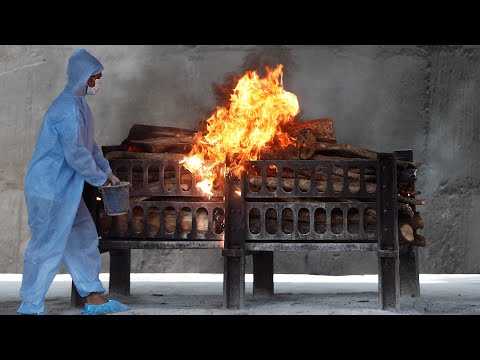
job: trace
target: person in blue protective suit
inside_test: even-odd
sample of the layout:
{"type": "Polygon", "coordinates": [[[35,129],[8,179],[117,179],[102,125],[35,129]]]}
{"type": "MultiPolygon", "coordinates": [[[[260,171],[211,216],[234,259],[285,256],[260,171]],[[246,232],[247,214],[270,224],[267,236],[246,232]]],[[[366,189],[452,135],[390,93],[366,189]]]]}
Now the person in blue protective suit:
{"type": "Polygon", "coordinates": [[[83,314],[103,314],[128,310],[128,306],[102,296],[105,290],[99,278],[101,267],[101,258],[98,246],[98,236],[94,222],[82,198],[84,181],[96,187],[119,183],[119,179],[113,174],[108,162],[94,139],[94,120],[86,99],[86,95],[96,95],[100,89],[103,66],[99,61],[84,49],[77,49],[69,60],[67,70],[68,82],[65,88],[50,106],[42,122],[33,154],[25,175],[24,190],[28,213],[28,222],[31,232],[31,237],[24,254],[24,265],[22,283],[20,291],[22,302],[18,310],[20,314],[45,314],[45,296],[63,261],[81,297],[87,297],[83,314]]]}

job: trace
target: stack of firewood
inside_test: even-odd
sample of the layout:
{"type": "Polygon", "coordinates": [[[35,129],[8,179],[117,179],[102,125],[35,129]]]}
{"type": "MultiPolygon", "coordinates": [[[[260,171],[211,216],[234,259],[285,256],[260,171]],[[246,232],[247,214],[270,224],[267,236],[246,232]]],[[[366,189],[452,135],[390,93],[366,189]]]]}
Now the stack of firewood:
{"type": "MultiPolygon", "coordinates": [[[[273,141],[272,145],[261,150],[260,158],[268,160],[350,160],[377,159],[377,152],[350,145],[338,143],[331,118],[306,121],[296,121],[287,124],[281,129],[296,141],[284,149],[273,141]]],[[[190,152],[196,140],[207,133],[206,122],[199,123],[199,132],[178,128],[141,125],[137,124],[133,125],[126,139],[122,142],[120,151],[111,151],[106,155],[107,159],[150,159],[179,161],[190,152]]],[[[426,246],[426,239],[416,231],[424,228],[424,222],[419,212],[415,210],[415,205],[426,205],[426,200],[414,198],[422,192],[415,190],[416,173],[421,162],[409,162],[397,160],[398,214],[399,241],[418,246],[426,246]]],[[[312,177],[307,171],[299,173],[299,190],[307,191],[313,186],[323,192],[327,187],[327,171],[319,167],[315,175],[315,180],[312,185],[312,177]]],[[[164,173],[165,179],[159,179],[158,174],[153,171],[149,172],[148,186],[154,191],[156,187],[165,186],[168,192],[176,186],[175,170],[167,168],[164,173]]],[[[277,169],[272,168],[267,175],[267,189],[272,191],[281,186],[287,191],[292,190],[294,185],[293,172],[283,171],[281,184],[277,183],[277,169]]],[[[334,166],[331,173],[333,189],[337,192],[343,190],[343,168],[334,166]]],[[[348,172],[348,185],[351,191],[358,191],[360,184],[360,170],[351,167],[348,172]]],[[[367,192],[376,192],[376,170],[367,168],[364,176],[367,192]]],[[[364,213],[365,230],[372,230],[376,229],[376,211],[369,208],[364,213]]],[[[186,170],[182,170],[180,176],[180,187],[188,191],[192,185],[192,175],[186,170]]],[[[171,209],[163,215],[167,230],[175,231],[175,210],[171,209]]],[[[283,230],[288,233],[293,227],[293,215],[285,211],[282,215],[283,230]]],[[[261,176],[252,169],[249,173],[249,183],[253,191],[261,185],[261,176]]],[[[132,187],[140,186],[144,182],[142,169],[133,168],[132,187]]],[[[148,214],[148,227],[153,232],[159,228],[160,214],[148,214]]],[[[331,219],[333,232],[343,227],[342,213],[332,213],[331,219]]],[[[306,228],[308,232],[310,218],[308,212],[298,216],[298,227],[300,232],[306,228]]],[[[191,231],[191,214],[181,213],[180,220],[182,231],[191,231]]],[[[325,230],[323,225],[319,225],[317,230],[317,224],[325,224],[326,214],[318,211],[314,216],[316,231],[321,232],[325,230]]],[[[197,231],[206,231],[207,214],[193,214],[197,219],[197,231]]],[[[347,215],[347,223],[354,230],[358,225],[359,215],[354,213],[347,215]]],[[[143,225],[143,214],[132,214],[132,226],[141,229],[143,225]]],[[[267,230],[277,224],[275,214],[266,214],[267,230]]],[[[249,217],[254,229],[259,223],[260,216],[253,214],[249,217]]],[[[116,173],[122,180],[127,178],[126,173],[116,173]]],[[[354,201],[349,199],[334,199],[338,201],[354,201]]],[[[221,231],[220,226],[214,231],[221,231]]],[[[269,229],[274,233],[277,229],[269,229]]]]}

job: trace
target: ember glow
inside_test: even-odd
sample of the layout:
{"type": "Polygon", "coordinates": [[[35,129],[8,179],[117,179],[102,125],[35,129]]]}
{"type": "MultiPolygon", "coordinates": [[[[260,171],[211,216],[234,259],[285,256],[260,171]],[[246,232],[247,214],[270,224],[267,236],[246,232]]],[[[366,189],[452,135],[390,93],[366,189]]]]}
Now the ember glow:
{"type": "Polygon", "coordinates": [[[207,127],[208,133],[204,136],[198,136],[191,152],[181,162],[185,168],[202,180],[196,184],[202,192],[209,196],[213,195],[214,182],[223,181],[227,173],[239,177],[245,170],[245,166],[248,161],[258,160],[260,152],[265,146],[274,141],[284,147],[290,145],[294,140],[280,130],[282,124],[292,121],[299,112],[299,105],[296,95],[284,90],[282,81],[283,65],[281,64],[274,69],[267,67],[267,75],[261,79],[255,71],[248,71],[240,80],[230,96],[230,102],[229,107],[217,107],[216,111],[207,121],[207,127]],[[230,167],[225,169],[227,153],[230,157],[230,167]]]}

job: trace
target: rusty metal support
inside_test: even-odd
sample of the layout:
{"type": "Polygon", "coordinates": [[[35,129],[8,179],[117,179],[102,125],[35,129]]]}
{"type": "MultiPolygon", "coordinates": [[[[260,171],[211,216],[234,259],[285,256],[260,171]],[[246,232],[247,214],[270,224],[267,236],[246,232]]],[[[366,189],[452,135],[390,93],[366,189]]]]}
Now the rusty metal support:
{"type": "Polygon", "coordinates": [[[274,295],[274,260],[273,262],[274,256],[273,251],[257,251],[259,252],[254,252],[252,256],[253,260],[253,296],[256,297],[270,296],[274,295]]]}
{"type": "MultiPolygon", "coordinates": [[[[412,245],[406,244],[401,246],[403,248],[399,255],[400,259],[399,271],[400,273],[400,295],[408,297],[420,297],[419,271],[418,252],[418,247],[412,245]]],[[[398,160],[409,161],[413,161],[413,150],[399,150],[395,151],[395,155],[398,160]]],[[[411,205],[413,211],[416,211],[415,205],[411,205]]]]}
{"type": "Polygon", "coordinates": [[[223,250],[222,254],[224,257],[224,267],[223,296],[223,307],[226,309],[244,309],[245,282],[245,253],[241,250],[235,255],[230,254],[228,250],[223,250]]]}
{"type": "Polygon", "coordinates": [[[82,308],[84,305],[86,301],[86,299],[80,296],[72,280],[71,291],[71,307],[78,308],[82,308]]]}
{"type": "MultiPolygon", "coordinates": [[[[227,309],[240,309],[244,308],[245,281],[245,253],[244,249],[245,243],[245,216],[244,211],[245,205],[244,182],[243,175],[240,180],[231,174],[227,174],[226,179],[225,204],[225,233],[224,250],[221,252],[224,257],[224,280],[223,295],[224,293],[223,307],[227,309]]],[[[230,165],[230,159],[228,155],[226,164],[228,170],[230,165]]]]}
{"type": "Polygon", "coordinates": [[[131,257],[131,249],[124,249],[122,250],[110,250],[110,270],[109,289],[109,293],[116,293],[124,295],[130,295],[130,279],[131,257]]]}
{"type": "Polygon", "coordinates": [[[379,275],[379,307],[383,310],[400,310],[400,300],[399,261],[398,227],[396,165],[396,160],[394,154],[388,153],[378,153],[377,182],[377,219],[378,250],[379,275]]]}

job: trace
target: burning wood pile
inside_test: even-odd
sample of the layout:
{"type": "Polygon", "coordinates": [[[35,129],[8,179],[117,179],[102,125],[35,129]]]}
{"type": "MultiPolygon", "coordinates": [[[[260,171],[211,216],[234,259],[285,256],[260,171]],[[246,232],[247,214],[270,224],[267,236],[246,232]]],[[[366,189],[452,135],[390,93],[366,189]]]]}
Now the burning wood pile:
{"type": "MultiPolygon", "coordinates": [[[[261,174],[248,167],[249,160],[331,160],[340,161],[377,159],[377,152],[351,145],[338,143],[332,120],[328,118],[296,122],[295,117],[299,111],[298,101],[295,95],[284,90],[281,81],[282,65],[275,69],[267,69],[267,76],[261,79],[255,72],[248,72],[240,79],[232,93],[229,107],[219,107],[210,118],[199,123],[198,131],[176,128],[134,124],[121,146],[121,151],[112,151],[105,156],[109,159],[141,159],[174,160],[183,164],[180,179],[181,190],[190,190],[192,175],[199,179],[197,186],[207,196],[214,196],[215,190],[222,190],[226,173],[236,176],[248,170],[248,181],[253,192],[261,186],[261,174]],[[225,169],[226,156],[236,155],[229,169],[225,169]]],[[[412,206],[425,205],[427,200],[414,198],[422,192],[415,190],[416,173],[420,163],[397,160],[398,214],[399,240],[417,246],[426,246],[426,239],[416,231],[425,227],[420,212],[414,210],[412,206]]],[[[319,191],[325,191],[327,184],[327,170],[320,167],[313,178],[309,172],[300,172],[298,185],[301,191],[308,191],[313,185],[319,191]]],[[[293,172],[283,171],[280,185],[277,175],[278,168],[272,167],[268,169],[266,186],[269,192],[281,187],[286,191],[292,191],[294,184],[293,172]]],[[[164,179],[149,171],[148,187],[154,191],[156,187],[165,186],[167,192],[177,186],[174,169],[165,170],[164,179]]],[[[343,168],[334,166],[331,170],[332,185],[335,192],[343,191],[343,168]]],[[[360,190],[360,169],[351,167],[348,171],[348,188],[353,192],[360,190]]],[[[372,168],[366,168],[364,178],[367,192],[373,193],[376,189],[376,171],[372,168]]],[[[364,215],[365,226],[374,229],[376,225],[376,211],[369,208],[364,215]]],[[[180,213],[180,230],[188,232],[192,227],[191,214],[180,213]]],[[[173,213],[164,213],[165,229],[175,230],[175,212],[172,208],[173,213]]],[[[342,213],[331,215],[332,231],[343,226],[342,213]]],[[[148,215],[149,228],[159,228],[160,214],[148,215]]],[[[136,182],[143,183],[143,172],[134,170],[132,180],[134,188],[136,182]]],[[[142,226],[143,215],[132,213],[132,226],[142,226]]],[[[299,230],[309,222],[309,215],[298,214],[299,230]]],[[[348,215],[346,223],[358,226],[359,214],[348,215]]],[[[286,213],[281,215],[287,229],[293,220],[293,214],[286,213]]],[[[325,223],[325,213],[315,213],[315,222],[325,223]]],[[[208,223],[196,217],[197,232],[208,223]]],[[[348,202],[354,200],[334,198],[338,202],[348,202]]],[[[249,223],[255,223],[255,215],[251,215],[249,223]]],[[[126,174],[117,173],[118,177],[126,179],[126,174]]],[[[267,232],[270,218],[267,212],[267,232]]],[[[270,223],[277,224],[275,218],[270,223]]]]}

